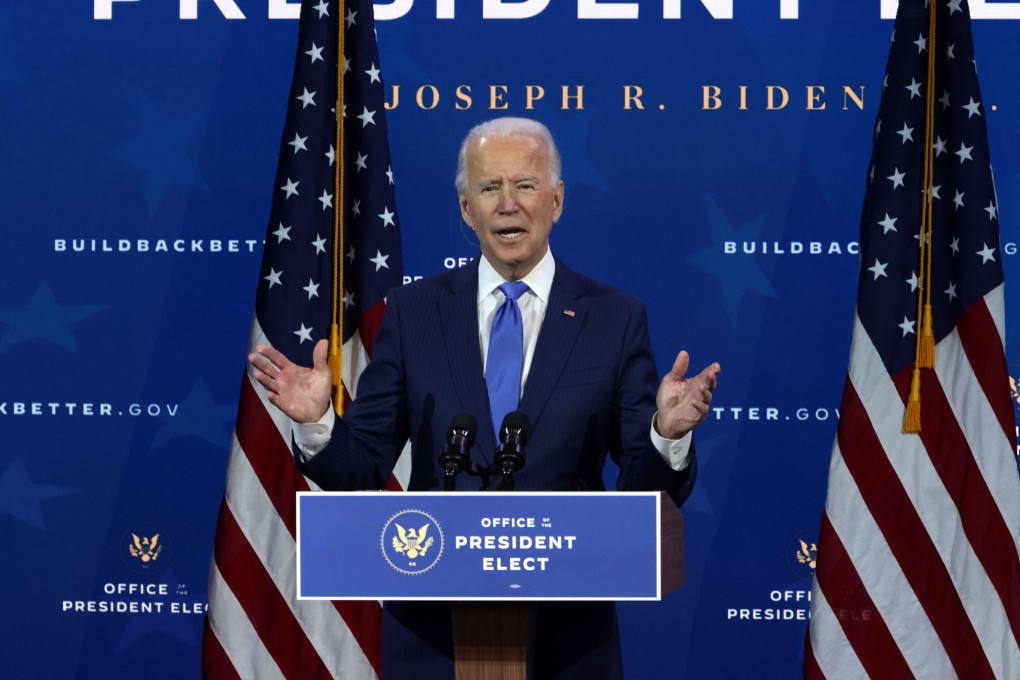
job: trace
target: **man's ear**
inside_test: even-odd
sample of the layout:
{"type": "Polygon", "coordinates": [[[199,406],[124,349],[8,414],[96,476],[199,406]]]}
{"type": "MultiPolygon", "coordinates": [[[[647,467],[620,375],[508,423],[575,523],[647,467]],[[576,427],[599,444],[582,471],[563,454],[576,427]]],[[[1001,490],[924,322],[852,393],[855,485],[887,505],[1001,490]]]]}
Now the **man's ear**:
{"type": "Polygon", "coordinates": [[[560,180],[556,191],[553,195],[553,200],[554,208],[552,216],[552,222],[556,223],[559,219],[562,213],[565,190],[565,186],[562,180],[560,180]]]}
{"type": "Polygon", "coordinates": [[[459,200],[462,218],[465,223],[474,230],[473,219],[470,214],[467,197],[463,195],[459,195],[459,200]]]}

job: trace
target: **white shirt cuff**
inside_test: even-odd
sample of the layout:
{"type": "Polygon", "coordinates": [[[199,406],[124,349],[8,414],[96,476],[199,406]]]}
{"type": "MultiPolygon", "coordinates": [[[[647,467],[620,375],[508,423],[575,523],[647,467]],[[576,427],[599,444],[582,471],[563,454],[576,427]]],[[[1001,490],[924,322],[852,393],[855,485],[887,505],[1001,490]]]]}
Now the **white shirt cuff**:
{"type": "Polygon", "coordinates": [[[314,423],[299,423],[292,421],[292,433],[302,461],[306,462],[325,448],[330,441],[336,418],[337,417],[331,403],[330,406],[319,420],[314,423]]]}
{"type": "Polygon", "coordinates": [[[692,432],[689,432],[679,439],[667,439],[661,436],[655,429],[655,417],[654,414],[650,428],[650,434],[653,445],[668,465],[677,472],[682,471],[688,467],[688,457],[692,440],[692,432]]]}

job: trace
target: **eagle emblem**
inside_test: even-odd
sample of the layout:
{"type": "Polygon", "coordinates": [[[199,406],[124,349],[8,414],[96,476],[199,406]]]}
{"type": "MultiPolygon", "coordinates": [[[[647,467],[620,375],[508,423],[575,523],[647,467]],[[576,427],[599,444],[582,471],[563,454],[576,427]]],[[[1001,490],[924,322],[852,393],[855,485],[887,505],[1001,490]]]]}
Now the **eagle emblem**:
{"type": "Polygon", "coordinates": [[[417,531],[413,528],[407,530],[399,524],[396,524],[398,535],[393,537],[392,541],[392,545],[395,552],[406,555],[409,559],[415,559],[420,556],[424,557],[428,549],[433,545],[434,539],[426,536],[429,525],[427,524],[422,525],[417,531]]]}
{"type": "Polygon", "coordinates": [[[809,544],[801,539],[799,540],[800,548],[795,555],[799,563],[808,565],[810,569],[814,570],[816,567],[817,549],[817,545],[813,543],[809,544]]]}
{"type": "Polygon", "coordinates": [[[156,559],[162,550],[162,546],[158,544],[159,540],[159,533],[155,534],[151,537],[144,537],[140,538],[136,533],[131,534],[133,540],[128,549],[131,556],[140,558],[143,563],[147,563],[156,559]]]}

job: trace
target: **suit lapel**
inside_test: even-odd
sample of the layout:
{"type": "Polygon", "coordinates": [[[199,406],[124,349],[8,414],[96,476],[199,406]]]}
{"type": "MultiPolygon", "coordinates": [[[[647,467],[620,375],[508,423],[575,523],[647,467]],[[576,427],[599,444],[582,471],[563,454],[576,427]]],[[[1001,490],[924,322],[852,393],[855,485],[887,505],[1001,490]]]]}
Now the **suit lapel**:
{"type": "Polygon", "coordinates": [[[557,268],[545,315],[520,404],[520,410],[530,417],[533,427],[537,422],[557,383],[571,353],[579,333],[584,324],[588,311],[587,300],[581,293],[577,276],[557,259],[557,268]]]}
{"type": "Polygon", "coordinates": [[[488,395],[483,373],[483,367],[478,336],[477,297],[478,280],[476,263],[461,269],[450,279],[449,294],[440,300],[440,317],[452,382],[460,404],[464,411],[474,414],[478,421],[478,431],[476,437],[476,445],[483,456],[492,459],[494,437],[488,405],[488,395]]]}

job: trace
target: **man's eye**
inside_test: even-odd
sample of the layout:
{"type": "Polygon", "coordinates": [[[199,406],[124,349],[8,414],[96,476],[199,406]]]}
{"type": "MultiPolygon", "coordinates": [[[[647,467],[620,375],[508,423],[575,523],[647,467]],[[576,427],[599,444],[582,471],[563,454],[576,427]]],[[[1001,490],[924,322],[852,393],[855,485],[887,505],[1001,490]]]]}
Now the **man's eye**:
{"type": "Polygon", "coordinates": [[[536,188],[534,184],[526,183],[528,184],[522,184],[518,185],[518,189],[524,191],[532,191],[536,188]]]}

